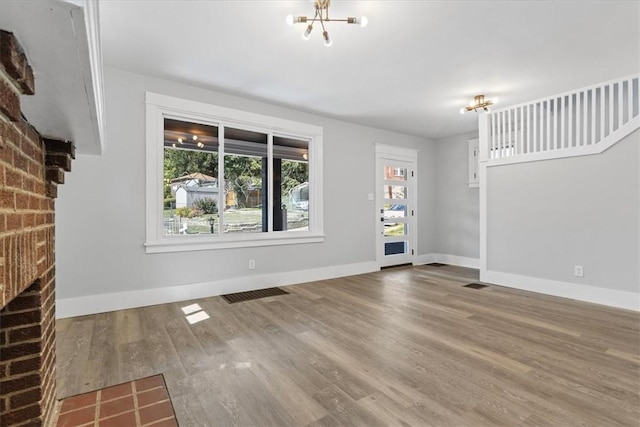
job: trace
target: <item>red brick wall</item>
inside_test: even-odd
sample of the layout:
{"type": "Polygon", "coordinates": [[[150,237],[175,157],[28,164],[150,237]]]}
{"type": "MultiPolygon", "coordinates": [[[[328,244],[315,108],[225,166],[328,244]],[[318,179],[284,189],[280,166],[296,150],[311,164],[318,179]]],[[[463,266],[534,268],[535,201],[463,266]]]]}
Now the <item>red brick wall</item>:
{"type": "Polygon", "coordinates": [[[55,345],[54,292],[53,267],[47,274],[15,298],[3,309],[1,314],[0,341],[2,348],[0,367],[2,378],[0,382],[0,420],[2,426],[35,425],[44,425],[51,418],[55,402],[55,345]]]}
{"type": "Polygon", "coordinates": [[[19,44],[11,33],[0,31],[0,426],[47,425],[52,418],[55,401],[55,294],[54,237],[54,201],[58,183],[64,176],[62,169],[68,170],[74,153],[72,145],[60,141],[44,140],[32,126],[20,115],[20,94],[34,94],[33,73],[19,44]]]}

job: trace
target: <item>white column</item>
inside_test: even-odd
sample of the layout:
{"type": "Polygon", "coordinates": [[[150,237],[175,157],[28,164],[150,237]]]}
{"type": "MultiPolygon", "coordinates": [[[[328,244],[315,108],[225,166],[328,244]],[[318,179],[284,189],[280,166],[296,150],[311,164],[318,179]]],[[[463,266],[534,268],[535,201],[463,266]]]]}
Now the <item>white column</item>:
{"type": "Polygon", "coordinates": [[[491,130],[490,121],[492,117],[490,113],[479,114],[479,164],[478,168],[479,180],[479,194],[480,200],[479,211],[480,225],[479,229],[480,243],[480,280],[484,281],[486,277],[487,267],[487,175],[487,165],[490,158],[490,141],[491,137],[490,130],[491,130]]]}

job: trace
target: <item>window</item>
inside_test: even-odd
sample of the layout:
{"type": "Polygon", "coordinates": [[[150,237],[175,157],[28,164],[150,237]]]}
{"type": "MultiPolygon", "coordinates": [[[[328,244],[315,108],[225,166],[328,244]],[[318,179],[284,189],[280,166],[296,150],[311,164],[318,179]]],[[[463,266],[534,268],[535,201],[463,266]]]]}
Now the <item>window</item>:
{"type": "Polygon", "coordinates": [[[315,242],[323,241],[321,160],[322,128],[304,124],[151,93],[147,93],[147,253],[315,242]]]}

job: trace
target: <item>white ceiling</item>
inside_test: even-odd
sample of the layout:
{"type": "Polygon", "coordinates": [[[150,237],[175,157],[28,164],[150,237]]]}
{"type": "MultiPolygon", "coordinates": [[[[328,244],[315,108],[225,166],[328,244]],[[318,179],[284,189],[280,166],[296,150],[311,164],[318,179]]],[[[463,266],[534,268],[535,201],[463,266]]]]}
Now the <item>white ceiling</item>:
{"type": "Polygon", "coordinates": [[[302,26],[287,26],[285,15],[312,15],[314,7],[311,1],[164,1],[100,0],[100,25],[105,65],[231,93],[366,125],[432,138],[438,138],[471,131],[478,127],[474,114],[460,115],[458,110],[479,93],[500,99],[499,107],[514,104],[640,72],[640,1],[333,1],[330,8],[331,18],[366,15],[370,22],[366,28],[340,23],[329,23],[327,28],[334,42],[332,47],[324,47],[317,25],[309,41],[301,40],[302,26]]]}

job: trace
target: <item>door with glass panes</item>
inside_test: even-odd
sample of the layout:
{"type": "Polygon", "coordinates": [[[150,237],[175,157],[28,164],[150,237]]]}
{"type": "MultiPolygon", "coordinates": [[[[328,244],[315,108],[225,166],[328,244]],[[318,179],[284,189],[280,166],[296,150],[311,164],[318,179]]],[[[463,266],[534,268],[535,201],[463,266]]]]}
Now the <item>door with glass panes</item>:
{"type": "Polygon", "coordinates": [[[405,156],[399,157],[393,156],[388,153],[378,153],[376,162],[377,178],[377,198],[377,241],[378,261],[381,267],[412,263],[415,252],[415,177],[415,160],[407,160],[405,156]]]}

